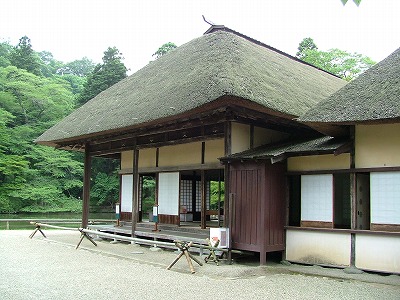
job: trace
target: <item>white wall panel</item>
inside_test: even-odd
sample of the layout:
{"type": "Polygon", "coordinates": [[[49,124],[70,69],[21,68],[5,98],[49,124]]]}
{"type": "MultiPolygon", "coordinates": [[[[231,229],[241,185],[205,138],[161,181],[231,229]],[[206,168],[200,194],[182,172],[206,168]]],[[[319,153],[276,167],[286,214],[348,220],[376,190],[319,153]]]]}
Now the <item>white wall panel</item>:
{"type": "Polygon", "coordinates": [[[333,176],[330,174],[325,174],[321,175],[301,175],[301,220],[308,221],[316,221],[333,222],[333,176]]]}
{"type": "Polygon", "coordinates": [[[370,174],[370,188],[371,193],[370,197],[371,201],[371,223],[380,224],[400,224],[400,172],[385,172],[379,173],[375,172],[370,174]]]}
{"type": "Polygon", "coordinates": [[[318,264],[340,266],[350,266],[351,242],[351,233],[324,232],[295,230],[286,230],[286,260],[310,264],[318,264]]]}
{"type": "Polygon", "coordinates": [[[168,215],[179,215],[179,185],[180,177],[179,172],[171,172],[169,173],[159,173],[159,182],[158,189],[159,187],[158,196],[158,213],[168,215]]]}
{"type": "Polygon", "coordinates": [[[400,273],[400,237],[396,236],[386,236],[366,234],[356,234],[356,259],[355,264],[358,268],[383,272],[400,273]]]}
{"type": "Polygon", "coordinates": [[[132,212],[132,201],[133,181],[133,176],[132,174],[128,174],[126,175],[122,175],[121,198],[121,212],[132,212]]]}

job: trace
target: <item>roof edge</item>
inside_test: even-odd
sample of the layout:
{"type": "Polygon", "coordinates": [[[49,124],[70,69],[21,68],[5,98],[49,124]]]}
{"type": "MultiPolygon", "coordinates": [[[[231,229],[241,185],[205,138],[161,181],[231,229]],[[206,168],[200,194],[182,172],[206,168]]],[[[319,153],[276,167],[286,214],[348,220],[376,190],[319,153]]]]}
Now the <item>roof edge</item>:
{"type": "Polygon", "coordinates": [[[241,37],[249,41],[258,45],[266,48],[275,52],[279,54],[287,57],[302,64],[310,66],[316,69],[331,75],[338,78],[343,79],[338,76],[332,73],[315,66],[311,64],[301,60],[298,58],[280,50],[248,36],[227,27],[223,25],[211,25],[211,26],[203,35],[209,34],[212,33],[219,31],[229,32],[241,37]]]}

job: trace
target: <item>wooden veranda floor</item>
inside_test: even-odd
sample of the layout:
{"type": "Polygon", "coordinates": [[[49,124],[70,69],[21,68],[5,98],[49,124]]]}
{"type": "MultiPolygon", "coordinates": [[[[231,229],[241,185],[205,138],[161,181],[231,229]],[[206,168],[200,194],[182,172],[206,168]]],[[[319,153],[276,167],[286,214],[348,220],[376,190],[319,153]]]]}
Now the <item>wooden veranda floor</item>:
{"type": "MultiPolygon", "coordinates": [[[[192,242],[199,244],[207,245],[206,239],[210,237],[210,232],[209,228],[201,229],[197,223],[188,222],[186,223],[181,223],[181,226],[162,224],[157,224],[158,231],[154,231],[155,225],[151,222],[143,222],[137,224],[134,236],[140,238],[172,242],[176,240],[192,242]]],[[[131,223],[125,222],[120,226],[116,226],[115,224],[97,225],[88,225],[88,229],[127,236],[131,236],[132,232],[131,223]]]]}

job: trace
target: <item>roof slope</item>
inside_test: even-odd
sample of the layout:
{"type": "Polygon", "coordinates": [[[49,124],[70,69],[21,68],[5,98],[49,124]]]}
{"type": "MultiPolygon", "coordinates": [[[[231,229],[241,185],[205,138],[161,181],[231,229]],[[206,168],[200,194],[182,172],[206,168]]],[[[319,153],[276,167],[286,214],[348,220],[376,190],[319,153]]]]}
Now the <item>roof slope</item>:
{"type": "Polygon", "coordinates": [[[101,93],[41,135],[35,142],[51,145],[50,141],[60,141],[97,134],[106,131],[140,126],[148,122],[181,114],[211,102],[222,96],[230,95],[240,97],[259,104],[272,110],[293,116],[300,115],[344,85],[344,81],[327,73],[295,60],[229,32],[218,31],[197,38],[171,51],[130,76],[101,93]]]}
{"type": "Polygon", "coordinates": [[[348,143],[348,140],[341,138],[335,138],[327,136],[328,137],[322,137],[311,139],[301,140],[264,145],[259,147],[230,155],[219,159],[223,161],[240,160],[251,160],[270,159],[273,161],[279,161],[284,158],[302,155],[323,154],[330,154],[335,153],[336,150],[344,146],[348,143]]]}
{"type": "Polygon", "coordinates": [[[309,122],[350,123],[363,122],[367,121],[400,118],[400,47],[385,59],[375,65],[325,100],[321,102],[299,118],[300,121],[309,122]]]}

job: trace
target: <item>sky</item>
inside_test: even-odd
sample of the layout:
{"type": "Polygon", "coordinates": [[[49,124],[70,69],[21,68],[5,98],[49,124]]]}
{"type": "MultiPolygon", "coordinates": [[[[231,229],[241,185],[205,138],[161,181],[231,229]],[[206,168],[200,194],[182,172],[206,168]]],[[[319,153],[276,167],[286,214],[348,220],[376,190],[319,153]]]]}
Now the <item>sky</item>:
{"type": "Polygon", "coordinates": [[[13,0],[1,2],[0,11],[0,41],[8,41],[15,46],[23,35],[30,37],[34,51],[50,51],[54,58],[66,63],[86,56],[96,63],[100,63],[104,52],[108,47],[117,47],[125,58],[124,63],[131,74],[141,68],[155,58],[151,55],[162,45],[167,42],[172,42],[179,46],[200,36],[211,26],[204,22],[202,16],[217,25],[223,25],[294,56],[301,40],[306,37],[312,37],[320,50],[338,48],[352,53],[356,52],[368,56],[377,62],[385,58],[400,46],[400,0],[363,0],[358,8],[351,0],[343,7],[340,0],[201,0],[196,1],[186,0],[51,0],[13,0]]]}

